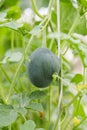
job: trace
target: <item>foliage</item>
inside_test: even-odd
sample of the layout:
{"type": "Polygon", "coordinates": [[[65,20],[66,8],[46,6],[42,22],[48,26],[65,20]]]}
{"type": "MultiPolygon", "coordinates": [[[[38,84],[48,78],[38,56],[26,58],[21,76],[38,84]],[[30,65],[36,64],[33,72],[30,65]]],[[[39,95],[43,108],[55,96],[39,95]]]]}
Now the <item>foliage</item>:
{"type": "Polygon", "coordinates": [[[0,0],[0,74],[1,72],[0,79],[0,130],[60,130],[87,130],[87,68],[87,43],[83,41],[80,37],[83,36],[83,39],[87,33],[87,0],[39,0],[12,0],[0,0]],[[29,62],[29,58],[33,51],[40,47],[45,47],[47,48],[60,58],[61,64],[61,70],[59,75],[53,75],[54,79],[49,87],[45,88],[37,88],[28,80],[28,76],[26,70],[26,62],[29,62]],[[75,38],[75,32],[80,36],[75,38]],[[77,63],[75,64],[76,59],[81,59],[77,63]],[[80,63],[81,65],[80,69],[77,73],[80,63]]]}

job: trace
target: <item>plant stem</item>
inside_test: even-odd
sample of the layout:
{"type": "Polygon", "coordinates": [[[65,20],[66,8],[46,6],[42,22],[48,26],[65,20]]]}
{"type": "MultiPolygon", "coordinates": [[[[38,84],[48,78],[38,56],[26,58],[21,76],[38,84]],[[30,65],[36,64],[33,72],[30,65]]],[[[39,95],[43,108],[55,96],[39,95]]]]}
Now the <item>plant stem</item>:
{"type": "Polygon", "coordinates": [[[54,39],[52,39],[50,43],[49,49],[52,50],[53,45],[54,43],[54,39]]]}
{"type": "Polygon", "coordinates": [[[21,67],[24,61],[24,57],[23,57],[17,69],[13,79],[10,87],[7,99],[7,103],[8,102],[11,95],[12,90],[15,84],[15,82],[19,73],[21,67]]]}
{"type": "Polygon", "coordinates": [[[5,99],[5,96],[4,95],[2,85],[0,88],[0,95],[2,99],[2,100],[6,105],[7,103],[5,99]]]}
{"type": "Polygon", "coordinates": [[[2,65],[0,63],[0,68],[5,77],[8,81],[10,83],[11,83],[11,79],[10,79],[2,65]]]}
{"type": "Polygon", "coordinates": [[[25,38],[22,36],[21,35],[22,39],[22,45],[24,51],[25,49],[25,38]]]}
{"type": "Polygon", "coordinates": [[[11,48],[13,52],[14,46],[14,33],[12,29],[11,41],[11,48]]]}
{"type": "Polygon", "coordinates": [[[15,73],[14,77],[10,86],[9,93],[8,92],[7,102],[9,102],[10,97],[15,84],[15,82],[19,73],[21,67],[24,61],[29,48],[31,42],[33,38],[33,35],[32,35],[29,41],[29,42],[26,47],[24,53],[24,55],[21,61],[20,62],[18,67],[15,73]]]}
{"type": "MultiPolygon", "coordinates": [[[[76,27],[80,18],[79,12],[77,10],[77,15],[70,29],[68,33],[68,35],[71,35],[76,27]]],[[[66,41],[62,41],[64,42],[62,43],[66,45],[66,41]]],[[[62,54],[63,56],[67,51],[68,49],[62,54]]]]}
{"type": "Polygon", "coordinates": [[[79,97],[76,109],[75,114],[76,115],[78,115],[80,102],[81,102],[82,96],[79,96],[79,97]]]}
{"type": "Polygon", "coordinates": [[[41,18],[45,18],[39,13],[34,0],[31,0],[33,11],[34,9],[35,14],[41,18]]]}
{"type": "MultiPolygon", "coordinates": [[[[49,23],[50,28],[52,32],[56,32],[55,31],[52,25],[51,20],[49,23]]],[[[57,40],[57,39],[55,39],[56,44],[58,47],[57,40]]]]}
{"type": "MultiPolygon", "coordinates": [[[[36,15],[43,19],[45,17],[43,16],[39,13],[34,0],[31,0],[32,6],[33,9],[36,15]]],[[[50,0],[48,8],[48,16],[50,14],[52,5],[53,5],[53,0],[50,0]]]]}
{"type": "Polygon", "coordinates": [[[49,87],[49,125],[50,123],[51,111],[51,84],[49,87]]]}
{"type": "MultiPolygon", "coordinates": [[[[63,108],[69,107],[73,102],[76,98],[81,97],[82,97],[81,92],[80,90],[73,99],[65,106],[63,108]]],[[[57,74],[58,79],[62,80],[64,82],[69,86],[71,85],[61,77],[58,75],[57,74]]],[[[80,98],[80,100],[81,100],[81,99],[80,98]]]]}
{"type": "Polygon", "coordinates": [[[57,0],[57,25],[58,37],[57,41],[58,47],[58,57],[60,58],[61,53],[60,50],[61,52],[60,45],[60,0],[57,0]]]}
{"type": "Polygon", "coordinates": [[[53,0],[50,0],[48,8],[48,16],[50,13],[52,8],[53,2],[53,0]]]}
{"type": "Polygon", "coordinates": [[[22,117],[22,118],[24,121],[25,123],[26,119],[25,116],[21,113],[18,114],[22,117]]]}
{"type": "Polygon", "coordinates": [[[42,47],[46,47],[46,28],[44,28],[43,33],[43,38],[42,43],[42,47]]]}
{"type": "MultiPolygon", "coordinates": [[[[55,122],[53,130],[57,130],[56,129],[58,125],[58,130],[60,130],[60,120],[61,112],[60,108],[61,110],[62,97],[63,89],[62,82],[63,81],[59,80],[59,93],[58,106],[58,111],[56,123],[55,122]]],[[[60,41],[60,0],[57,0],[56,4],[57,2],[57,25],[58,37],[57,41],[58,47],[58,57],[61,61],[61,54],[60,41]]],[[[62,74],[62,64],[61,66],[61,70],[59,75],[61,78],[62,74]]]]}
{"type": "Polygon", "coordinates": [[[34,35],[32,35],[25,49],[24,53],[25,57],[29,49],[30,44],[34,37],[34,35]]]}
{"type": "Polygon", "coordinates": [[[87,67],[84,67],[83,71],[83,75],[84,79],[83,77],[83,83],[86,84],[87,82],[87,67]]]}
{"type": "Polygon", "coordinates": [[[69,86],[70,86],[72,85],[63,79],[63,78],[58,75],[55,76],[59,77],[57,78],[64,82],[69,86]]]}
{"type": "Polygon", "coordinates": [[[81,95],[81,91],[80,91],[75,95],[77,96],[73,96],[75,97],[65,106],[62,108],[64,109],[70,106],[76,99],[77,98],[81,95]]]}
{"type": "Polygon", "coordinates": [[[11,123],[8,127],[8,130],[11,130],[11,123]]]}
{"type": "Polygon", "coordinates": [[[70,29],[68,34],[71,34],[74,30],[77,25],[80,18],[79,12],[77,10],[77,15],[70,29]]]}
{"type": "MultiPolygon", "coordinates": [[[[60,0],[57,0],[57,24],[58,38],[57,40],[58,44],[58,59],[59,57],[61,64],[60,62],[61,66],[61,68],[59,76],[61,77],[62,75],[62,66],[61,62],[62,64],[61,59],[62,61],[61,57],[61,53],[60,42],[60,0]]],[[[59,93],[58,106],[58,112],[57,119],[55,124],[54,129],[55,130],[58,124],[58,130],[60,130],[60,119],[61,113],[60,108],[61,110],[62,97],[63,89],[62,82],[63,81],[59,80],[59,93]]]]}

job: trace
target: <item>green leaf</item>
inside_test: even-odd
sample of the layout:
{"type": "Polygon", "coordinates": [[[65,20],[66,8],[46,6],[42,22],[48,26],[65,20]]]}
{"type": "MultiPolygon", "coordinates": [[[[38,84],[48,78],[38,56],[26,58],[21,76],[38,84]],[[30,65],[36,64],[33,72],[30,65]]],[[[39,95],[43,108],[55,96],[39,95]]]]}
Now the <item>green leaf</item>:
{"type": "Polygon", "coordinates": [[[5,16],[9,19],[17,19],[21,16],[21,12],[19,7],[17,6],[13,6],[10,8],[9,9],[7,12],[7,16],[5,16]]]}
{"type": "Polygon", "coordinates": [[[46,97],[46,93],[43,91],[37,90],[39,91],[34,91],[29,95],[29,99],[32,100],[40,99],[44,97],[45,95],[46,97]]]}
{"type": "Polygon", "coordinates": [[[60,29],[61,27],[61,32],[63,32],[68,33],[74,21],[77,16],[75,15],[77,15],[76,10],[70,2],[70,0],[65,1],[67,0],[62,0],[61,3],[61,7],[60,5],[61,9],[60,7],[61,11],[60,9],[61,15],[60,24],[61,22],[60,26],[61,25],[60,29]],[[62,2],[63,1],[65,2],[62,2]]]}
{"type": "Polygon", "coordinates": [[[85,67],[87,67],[87,45],[86,44],[82,44],[80,40],[76,40],[73,38],[71,38],[70,41],[71,42],[74,44],[70,45],[77,51],[79,56],[80,56],[82,63],[84,66],[85,67]]]}
{"type": "Polygon", "coordinates": [[[53,39],[51,38],[56,38],[57,40],[58,36],[58,35],[60,35],[60,39],[63,40],[67,40],[71,38],[70,35],[66,34],[67,33],[62,33],[62,32],[59,34],[57,33],[59,32],[51,32],[53,33],[49,33],[47,37],[53,39]]]}
{"type": "Polygon", "coordinates": [[[41,103],[38,103],[34,102],[32,103],[31,103],[27,106],[25,107],[28,109],[30,109],[41,112],[43,111],[43,107],[41,103]]]}
{"type": "MultiPolygon", "coordinates": [[[[18,94],[14,94],[14,96],[13,94],[12,101],[18,103],[16,105],[20,106],[22,108],[21,109],[28,105],[30,100],[26,93],[22,93],[24,92],[18,94]]],[[[20,109],[20,108],[16,108],[19,109],[20,109]]]]}
{"type": "Polygon", "coordinates": [[[79,2],[81,5],[82,6],[87,8],[87,0],[79,0],[79,2]]]}
{"type": "Polygon", "coordinates": [[[0,105],[0,127],[8,126],[9,125],[15,121],[18,116],[17,112],[14,111],[14,109],[12,109],[12,107],[8,105],[9,106],[5,105],[0,105]]]}
{"type": "Polygon", "coordinates": [[[43,26],[39,25],[35,26],[29,33],[35,35],[39,33],[42,29],[43,26]]]}
{"type": "Polygon", "coordinates": [[[23,56],[21,52],[18,52],[8,51],[5,56],[1,63],[6,64],[4,63],[11,62],[19,62],[22,58],[23,56]]]}
{"type": "Polygon", "coordinates": [[[23,125],[20,126],[20,130],[35,130],[36,124],[33,122],[35,121],[30,120],[26,121],[23,125]]]}
{"type": "Polygon", "coordinates": [[[55,10],[53,9],[51,14],[52,20],[56,25],[57,23],[57,15],[55,10]]]}
{"type": "Polygon", "coordinates": [[[20,24],[15,21],[11,21],[13,22],[9,22],[1,24],[0,23],[0,27],[6,27],[14,30],[18,30],[19,28],[23,26],[23,24],[20,24]]]}
{"type": "Polygon", "coordinates": [[[80,74],[76,74],[71,80],[71,82],[75,83],[76,84],[77,84],[83,81],[83,76],[80,74]]]}
{"type": "Polygon", "coordinates": [[[28,112],[27,111],[25,108],[20,107],[18,108],[13,109],[16,111],[16,112],[21,114],[24,115],[28,112]]]}
{"type": "Polygon", "coordinates": [[[16,4],[18,4],[16,3],[20,0],[13,0],[15,1],[9,0],[5,0],[4,5],[7,7],[12,6],[16,4]]]}
{"type": "Polygon", "coordinates": [[[77,116],[77,115],[82,117],[83,119],[85,117],[86,113],[85,114],[85,109],[83,108],[85,108],[83,104],[83,103],[80,102],[80,105],[79,103],[79,100],[76,99],[74,102],[74,115],[77,116]],[[78,104],[79,104],[79,106],[77,106],[78,104]],[[76,110],[76,108],[77,108],[77,109],[76,110]]]}
{"type": "Polygon", "coordinates": [[[5,110],[12,110],[14,108],[10,105],[8,105],[0,104],[0,111],[5,110]]]}

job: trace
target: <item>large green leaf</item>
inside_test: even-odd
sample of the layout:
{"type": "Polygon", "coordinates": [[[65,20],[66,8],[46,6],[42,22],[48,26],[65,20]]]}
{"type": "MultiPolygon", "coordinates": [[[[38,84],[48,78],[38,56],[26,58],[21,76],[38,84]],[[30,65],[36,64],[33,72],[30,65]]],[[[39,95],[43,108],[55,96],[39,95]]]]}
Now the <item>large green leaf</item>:
{"type": "Polygon", "coordinates": [[[61,27],[61,32],[69,33],[70,30],[74,23],[76,18],[79,16],[77,23],[75,23],[75,27],[73,31],[79,33],[83,34],[87,34],[86,19],[84,15],[80,17],[80,14],[78,14],[78,10],[74,8],[72,4],[69,2],[64,0],[62,1],[61,2],[61,12],[60,10],[61,14],[60,16],[61,20],[61,25],[60,29],[61,27]],[[63,2],[64,1],[66,2],[63,2]]]}
{"type": "Polygon", "coordinates": [[[15,1],[8,0],[4,0],[4,6],[7,7],[12,6],[17,4],[19,0],[13,0],[15,1]]]}
{"type": "Polygon", "coordinates": [[[35,125],[34,121],[30,120],[27,120],[24,124],[20,126],[20,130],[35,130],[36,124],[35,125]]]}
{"type": "Polygon", "coordinates": [[[43,26],[39,25],[35,26],[29,33],[35,35],[39,33],[42,29],[43,26]]]}
{"type": "Polygon", "coordinates": [[[61,15],[61,22],[60,20],[61,24],[61,28],[60,26],[61,30],[61,32],[63,32],[68,33],[74,21],[74,20],[77,16],[76,17],[77,14],[75,9],[69,1],[69,3],[67,2],[61,2],[61,11],[60,9],[61,15]]]}
{"type": "Polygon", "coordinates": [[[77,54],[79,55],[84,66],[85,67],[87,67],[87,45],[80,42],[80,40],[76,40],[72,38],[70,40],[71,43],[74,43],[70,45],[72,46],[70,47],[73,47],[74,51],[76,50],[77,54]]]}
{"type": "Polygon", "coordinates": [[[29,95],[29,99],[32,100],[40,99],[44,97],[45,95],[46,97],[46,93],[44,91],[36,90],[38,91],[34,91],[29,95]]]}
{"type": "Polygon", "coordinates": [[[6,64],[4,63],[11,62],[19,62],[22,58],[23,56],[21,52],[13,51],[15,52],[11,51],[7,51],[4,58],[1,63],[6,64]]]}
{"type": "Polygon", "coordinates": [[[17,19],[21,16],[21,12],[19,7],[17,6],[13,6],[8,9],[6,18],[11,19],[17,19]]]}
{"type": "Polygon", "coordinates": [[[8,126],[9,125],[15,121],[18,116],[17,112],[15,112],[13,108],[11,107],[13,106],[1,105],[0,106],[0,127],[8,126]]]}
{"type": "Polygon", "coordinates": [[[33,110],[42,112],[43,111],[43,107],[41,103],[38,103],[35,102],[31,103],[27,106],[25,107],[28,109],[32,109],[33,110]]]}

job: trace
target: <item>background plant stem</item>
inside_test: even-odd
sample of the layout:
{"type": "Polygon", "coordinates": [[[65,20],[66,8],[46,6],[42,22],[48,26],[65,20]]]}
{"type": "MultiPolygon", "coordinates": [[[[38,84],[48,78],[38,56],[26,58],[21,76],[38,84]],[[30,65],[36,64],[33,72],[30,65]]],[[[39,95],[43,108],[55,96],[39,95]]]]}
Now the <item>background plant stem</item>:
{"type": "Polygon", "coordinates": [[[33,35],[32,35],[25,49],[23,58],[21,60],[15,73],[12,81],[10,87],[9,92],[7,98],[7,103],[9,103],[9,100],[13,89],[15,84],[15,82],[17,79],[17,77],[20,71],[20,69],[24,61],[29,48],[31,42],[33,38],[33,35]]]}
{"type": "Polygon", "coordinates": [[[43,16],[39,13],[34,0],[31,0],[33,11],[34,9],[35,14],[41,18],[43,18],[43,16]]]}
{"type": "Polygon", "coordinates": [[[42,47],[46,47],[46,28],[44,28],[43,33],[42,46],[42,47]]]}
{"type": "MultiPolygon", "coordinates": [[[[58,125],[58,130],[60,130],[60,123],[61,111],[61,107],[62,99],[63,89],[62,82],[59,78],[59,87],[58,85],[59,89],[59,92],[58,96],[59,94],[58,101],[58,106],[57,117],[56,124],[55,122],[53,130],[57,130],[56,129],[58,125]]],[[[56,5],[57,3],[57,27],[58,37],[57,41],[58,47],[58,57],[60,60],[61,63],[61,54],[60,41],[60,0],[57,0],[56,5]]],[[[59,75],[61,78],[62,74],[62,64],[61,66],[61,70],[59,75]]]]}
{"type": "Polygon", "coordinates": [[[1,71],[5,77],[8,82],[11,83],[11,80],[5,70],[3,66],[0,64],[0,67],[1,71]]]}
{"type": "Polygon", "coordinates": [[[14,31],[12,29],[11,40],[11,48],[13,52],[14,46],[14,31]]]}

